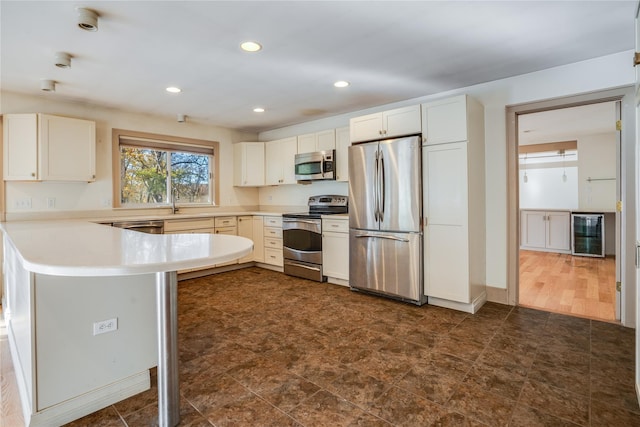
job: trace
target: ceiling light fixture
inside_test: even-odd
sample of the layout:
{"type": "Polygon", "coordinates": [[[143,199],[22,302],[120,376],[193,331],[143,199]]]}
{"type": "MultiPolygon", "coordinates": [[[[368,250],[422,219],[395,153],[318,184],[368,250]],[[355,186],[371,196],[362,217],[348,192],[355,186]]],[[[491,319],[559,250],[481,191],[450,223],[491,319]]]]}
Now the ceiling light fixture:
{"type": "Polygon", "coordinates": [[[240,44],[241,49],[247,52],[256,52],[261,50],[262,49],[262,45],[256,42],[252,41],[246,41],[240,44]]]}
{"type": "Polygon", "coordinates": [[[258,113],[262,113],[266,110],[265,109],[261,107],[257,107],[253,109],[254,112],[258,113]]]}
{"type": "Polygon", "coordinates": [[[70,68],[71,66],[71,55],[67,53],[63,52],[57,52],[55,55],[55,66],[61,68],[70,68]]]}
{"type": "Polygon", "coordinates": [[[166,88],[166,91],[172,93],[180,93],[181,91],[181,89],[177,87],[171,86],[166,88]]]}
{"type": "Polygon", "coordinates": [[[526,182],[527,184],[528,180],[526,165],[527,157],[527,153],[525,153],[523,168],[524,168],[524,173],[523,180],[525,184],[526,182]]]}
{"type": "Polygon", "coordinates": [[[563,149],[564,150],[560,150],[562,155],[562,159],[563,171],[562,180],[563,182],[567,182],[566,168],[565,161],[565,150],[563,149]]]}
{"type": "Polygon", "coordinates": [[[78,14],[78,26],[82,29],[87,31],[94,32],[98,30],[98,13],[90,9],[84,8],[77,8],[78,14]]]}
{"type": "Polygon", "coordinates": [[[177,121],[178,123],[182,123],[186,122],[186,115],[182,114],[177,114],[177,121]]]}
{"type": "Polygon", "coordinates": [[[334,83],[334,87],[339,88],[344,88],[349,86],[351,84],[347,81],[346,81],[340,80],[342,81],[337,81],[334,83]]]}
{"type": "Polygon", "coordinates": [[[55,92],[55,88],[56,82],[53,80],[45,79],[41,79],[40,86],[40,87],[42,91],[51,92],[55,92]]]}

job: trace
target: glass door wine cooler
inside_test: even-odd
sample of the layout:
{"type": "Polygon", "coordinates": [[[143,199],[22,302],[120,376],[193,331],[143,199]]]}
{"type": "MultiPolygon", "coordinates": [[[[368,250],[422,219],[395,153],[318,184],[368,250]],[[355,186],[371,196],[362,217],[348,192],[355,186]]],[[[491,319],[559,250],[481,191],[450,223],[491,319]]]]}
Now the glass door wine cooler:
{"type": "Polygon", "coordinates": [[[592,214],[572,213],[571,229],[572,237],[572,254],[581,256],[604,257],[604,214],[592,214]]]}

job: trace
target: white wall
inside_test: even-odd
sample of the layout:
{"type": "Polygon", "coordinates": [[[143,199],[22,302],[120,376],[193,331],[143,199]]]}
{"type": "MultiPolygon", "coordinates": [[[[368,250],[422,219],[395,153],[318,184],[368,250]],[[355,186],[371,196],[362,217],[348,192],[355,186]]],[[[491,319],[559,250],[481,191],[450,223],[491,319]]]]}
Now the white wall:
{"type": "MultiPolygon", "coordinates": [[[[507,241],[508,237],[507,220],[507,135],[506,113],[505,108],[509,106],[634,85],[634,70],[629,60],[633,55],[632,50],[545,70],[432,95],[412,99],[401,102],[341,115],[308,123],[260,133],[259,138],[261,142],[304,133],[347,125],[349,118],[370,113],[465,93],[479,100],[485,106],[485,143],[487,244],[487,285],[498,288],[506,289],[508,272],[507,241]]],[[[635,120],[628,120],[629,126],[635,126],[635,120]]],[[[635,198],[628,199],[628,203],[635,203],[635,198]]],[[[635,240],[635,234],[629,238],[635,240]]]]}
{"type": "MultiPolygon", "coordinates": [[[[8,219],[24,214],[39,213],[55,215],[60,212],[86,211],[112,213],[111,207],[106,204],[112,199],[111,133],[113,128],[123,129],[217,141],[220,148],[218,153],[220,170],[216,173],[219,184],[219,201],[221,207],[250,206],[258,206],[258,191],[254,188],[233,188],[233,156],[232,143],[242,141],[257,139],[257,135],[252,133],[243,133],[224,128],[194,123],[177,123],[174,117],[163,117],[129,112],[74,102],[62,102],[54,93],[43,96],[29,96],[3,92],[0,112],[4,114],[9,113],[47,113],[96,121],[97,146],[96,151],[96,181],[92,183],[6,182],[5,205],[8,219]],[[15,205],[16,198],[32,197],[32,208],[21,212],[15,205]],[[55,197],[55,209],[47,209],[46,201],[48,197],[55,197]]],[[[149,210],[144,210],[139,214],[149,214],[149,210]]]]}
{"type": "Polygon", "coordinates": [[[615,133],[602,134],[586,136],[578,138],[579,200],[580,209],[587,210],[603,210],[614,211],[616,204],[616,137],[615,133]],[[589,182],[589,178],[595,179],[589,182]]]}
{"type": "Polygon", "coordinates": [[[574,210],[578,210],[578,169],[576,166],[563,168],[560,164],[556,167],[542,168],[526,168],[527,176],[526,184],[523,179],[525,170],[520,168],[520,183],[519,190],[520,196],[519,205],[520,209],[553,209],[574,210]],[[566,172],[566,181],[562,180],[563,171],[566,172]]]}

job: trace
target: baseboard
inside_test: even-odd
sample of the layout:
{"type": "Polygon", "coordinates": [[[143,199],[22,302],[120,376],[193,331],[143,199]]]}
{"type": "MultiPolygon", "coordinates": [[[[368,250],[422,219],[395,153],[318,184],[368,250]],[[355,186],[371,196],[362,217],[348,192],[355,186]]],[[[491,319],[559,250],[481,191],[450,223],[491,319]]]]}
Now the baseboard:
{"type": "Polygon", "coordinates": [[[349,287],[349,281],[347,280],[331,277],[327,277],[327,282],[330,283],[343,286],[349,287]]]}
{"type": "Polygon", "coordinates": [[[28,427],[32,427],[62,425],[78,419],[123,400],[149,389],[150,387],[150,375],[148,370],[146,370],[116,382],[104,387],[63,402],[31,415],[31,419],[27,424],[28,427]]]}
{"type": "Polygon", "coordinates": [[[484,305],[487,300],[487,296],[486,292],[482,292],[479,296],[470,303],[464,303],[432,297],[428,297],[428,301],[427,304],[445,308],[447,308],[472,314],[474,314],[484,305]]]}
{"type": "Polygon", "coordinates": [[[284,268],[281,266],[279,266],[268,264],[257,262],[256,265],[258,267],[274,271],[283,273],[284,272],[284,268]]]}
{"type": "Polygon", "coordinates": [[[505,288],[501,288],[486,286],[487,301],[497,303],[504,304],[508,305],[508,290],[505,288]]]}

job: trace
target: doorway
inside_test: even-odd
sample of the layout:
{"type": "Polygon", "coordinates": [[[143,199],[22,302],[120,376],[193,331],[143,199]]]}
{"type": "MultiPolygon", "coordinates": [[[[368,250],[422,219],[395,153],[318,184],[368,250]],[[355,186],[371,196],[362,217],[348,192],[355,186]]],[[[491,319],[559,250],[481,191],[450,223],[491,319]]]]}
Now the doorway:
{"type": "Polygon", "coordinates": [[[635,246],[630,245],[635,242],[635,224],[629,221],[635,217],[634,171],[636,166],[635,161],[634,129],[635,117],[631,113],[629,106],[633,97],[633,87],[626,87],[603,91],[506,107],[507,124],[508,184],[508,236],[507,249],[508,265],[507,302],[512,305],[519,305],[520,255],[520,234],[519,181],[524,177],[520,175],[517,136],[519,115],[613,101],[622,101],[622,107],[619,113],[628,127],[623,126],[622,131],[618,133],[620,153],[617,157],[621,159],[617,180],[620,197],[625,203],[616,206],[616,231],[621,238],[616,243],[619,247],[616,256],[618,272],[616,295],[616,305],[621,307],[619,316],[623,325],[635,325],[635,308],[632,304],[635,300],[635,269],[634,264],[635,246]]]}
{"type": "Polygon", "coordinates": [[[618,320],[620,311],[616,303],[616,256],[619,238],[616,234],[616,202],[619,198],[619,134],[616,130],[619,101],[602,102],[517,115],[520,230],[519,281],[519,305],[548,311],[606,321],[618,320]]]}

